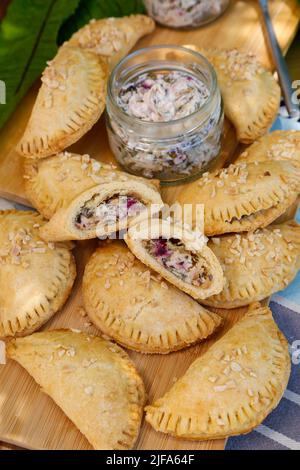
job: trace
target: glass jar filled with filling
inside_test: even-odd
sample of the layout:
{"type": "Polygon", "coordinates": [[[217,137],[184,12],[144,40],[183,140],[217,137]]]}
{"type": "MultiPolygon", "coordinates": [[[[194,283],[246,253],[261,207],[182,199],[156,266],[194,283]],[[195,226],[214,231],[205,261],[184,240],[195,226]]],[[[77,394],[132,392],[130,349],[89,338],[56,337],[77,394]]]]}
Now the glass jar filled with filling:
{"type": "Polygon", "coordinates": [[[223,13],[229,4],[229,0],[144,0],[145,5],[148,13],[156,21],[162,25],[174,28],[195,28],[214,20],[223,13]]]}
{"type": "Polygon", "coordinates": [[[212,167],[219,155],[223,122],[223,112],[221,96],[217,83],[216,75],[212,67],[206,59],[198,53],[182,47],[172,46],[156,46],[140,50],[128,56],[120,62],[111,75],[108,89],[107,108],[107,127],[111,148],[117,160],[126,171],[140,176],[159,179],[166,183],[175,183],[185,179],[195,178],[212,167]]]}

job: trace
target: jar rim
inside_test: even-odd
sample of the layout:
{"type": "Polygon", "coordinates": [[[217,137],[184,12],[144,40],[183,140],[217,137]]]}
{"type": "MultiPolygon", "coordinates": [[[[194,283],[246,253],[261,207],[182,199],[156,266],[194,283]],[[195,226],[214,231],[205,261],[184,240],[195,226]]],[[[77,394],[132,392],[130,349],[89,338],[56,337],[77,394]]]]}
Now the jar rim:
{"type": "Polygon", "coordinates": [[[208,110],[211,105],[216,93],[218,89],[217,75],[213,67],[204,55],[187,47],[167,44],[163,44],[161,45],[156,45],[142,48],[135,51],[126,56],[116,65],[111,74],[108,83],[107,93],[110,104],[112,104],[115,109],[129,125],[133,124],[140,125],[146,125],[154,129],[163,126],[170,127],[176,124],[183,124],[208,110]],[[187,53],[197,58],[201,58],[208,70],[211,78],[212,85],[210,89],[210,94],[206,101],[194,112],[188,115],[175,120],[154,122],[143,120],[135,116],[131,116],[124,111],[118,104],[112,90],[116,75],[122,66],[130,59],[148,52],[149,51],[159,50],[165,48],[172,49],[175,51],[179,51],[187,53]]]}

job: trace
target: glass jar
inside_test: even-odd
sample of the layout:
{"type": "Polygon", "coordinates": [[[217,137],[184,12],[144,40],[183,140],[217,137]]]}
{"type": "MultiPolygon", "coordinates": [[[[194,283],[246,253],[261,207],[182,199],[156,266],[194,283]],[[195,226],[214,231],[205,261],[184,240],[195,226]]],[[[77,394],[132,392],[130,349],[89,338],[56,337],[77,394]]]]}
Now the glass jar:
{"type": "Polygon", "coordinates": [[[155,46],[139,50],[129,55],[118,64],[111,75],[108,86],[107,107],[107,129],[111,148],[119,164],[127,171],[133,174],[145,177],[158,179],[167,184],[174,184],[186,179],[196,178],[213,166],[218,158],[220,151],[224,116],[221,96],[218,86],[215,71],[206,58],[198,53],[186,48],[177,46],[155,46]],[[207,99],[196,112],[176,120],[157,122],[147,121],[128,114],[121,107],[118,99],[122,90],[128,86],[131,90],[131,85],[142,76],[171,73],[183,73],[189,80],[200,81],[206,86],[209,93],[207,99]]]}
{"type": "Polygon", "coordinates": [[[153,19],[162,25],[174,28],[185,29],[198,27],[214,20],[222,14],[229,5],[230,0],[143,0],[148,13],[153,19]]]}

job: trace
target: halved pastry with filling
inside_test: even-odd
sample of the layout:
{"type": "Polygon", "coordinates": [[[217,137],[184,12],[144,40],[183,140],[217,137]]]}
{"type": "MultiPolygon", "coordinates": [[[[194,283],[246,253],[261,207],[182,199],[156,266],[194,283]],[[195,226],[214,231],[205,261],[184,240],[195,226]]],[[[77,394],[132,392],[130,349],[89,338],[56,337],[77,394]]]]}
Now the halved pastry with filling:
{"type": "Polygon", "coordinates": [[[21,155],[32,158],[43,158],[54,154],[73,144],[89,130],[98,120],[105,108],[106,87],[108,72],[107,64],[101,58],[89,51],[65,44],[59,50],[55,57],[49,64],[43,73],[41,86],[24,134],[18,145],[18,150],[21,155]]]}
{"type": "Polygon", "coordinates": [[[128,355],[118,346],[99,337],[69,330],[57,330],[37,333],[22,339],[17,339],[8,344],[7,349],[8,357],[18,362],[35,380],[45,393],[47,393],[77,427],[96,450],[124,450],[131,449],[134,445],[139,432],[145,399],[145,392],[143,383],[128,355]]]}
{"type": "Polygon", "coordinates": [[[266,133],[275,119],[277,115],[280,103],[281,93],[280,88],[273,75],[258,62],[255,54],[234,50],[203,49],[193,45],[188,45],[187,47],[200,53],[205,56],[214,67],[216,71],[219,85],[224,102],[225,113],[236,129],[238,140],[244,143],[250,143],[266,133]]]}
{"type": "Polygon", "coordinates": [[[1,287],[0,296],[0,337],[24,336],[38,329],[46,322],[63,306],[71,291],[76,275],[76,265],[68,244],[53,245],[45,243],[39,235],[39,227],[43,225],[44,221],[40,215],[34,212],[10,210],[8,211],[0,211],[0,283],[1,287]]]}
{"type": "Polygon", "coordinates": [[[259,301],[286,287],[294,278],[300,268],[300,226],[292,221],[278,225],[274,225],[262,230],[241,234],[229,235],[211,239],[208,245],[216,255],[222,265],[225,279],[225,286],[221,293],[203,301],[205,305],[220,308],[235,308],[250,304],[255,301],[259,301]]]}
{"type": "Polygon", "coordinates": [[[123,242],[119,241],[102,244],[91,257],[85,269],[83,280],[83,297],[86,310],[91,320],[104,333],[126,347],[145,353],[157,353],[164,354],[181,349],[191,344],[204,339],[211,335],[221,323],[222,319],[218,315],[203,308],[194,300],[187,295],[163,280],[134,257],[123,242]]]}
{"type": "Polygon", "coordinates": [[[258,228],[266,227],[286,211],[297,199],[300,188],[300,166],[291,162],[283,161],[238,163],[216,172],[204,174],[201,179],[184,188],[179,195],[178,200],[181,205],[192,204],[194,212],[193,218],[196,218],[198,204],[204,204],[205,234],[211,236],[232,232],[252,231],[258,228]]]}
{"type": "Polygon", "coordinates": [[[46,240],[52,241],[79,240],[89,239],[99,237],[107,237],[119,231],[126,229],[129,223],[133,223],[137,218],[147,216],[149,210],[158,212],[163,205],[161,197],[154,185],[141,178],[123,174],[122,172],[117,172],[110,182],[104,182],[85,191],[64,206],[57,210],[49,222],[40,229],[41,236],[46,240]]]}
{"type": "MultiPolygon", "coordinates": [[[[103,183],[118,182],[135,181],[135,178],[128,174],[117,170],[113,165],[100,162],[92,158],[88,154],[81,155],[67,152],[63,152],[54,156],[38,160],[26,160],[24,164],[24,175],[26,195],[32,204],[45,218],[50,219],[58,209],[67,205],[75,198],[88,189],[103,183]]],[[[144,180],[137,178],[137,181],[143,181],[152,188],[157,189],[159,186],[159,182],[152,180],[144,180]]]]}
{"type": "Polygon", "coordinates": [[[265,135],[255,142],[242,153],[238,158],[236,162],[272,161],[277,160],[292,160],[300,164],[300,131],[292,130],[285,131],[283,130],[279,130],[265,135]]]}
{"type": "Polygon", "coordinates": [[[99,55],[108,62],[110,70],[124,57],[128,54],[141,37],[154,31],[155,27],[155,23],[149,16],[138,14],[120,18],[109,18],[97,20],[93,19],[86,25],[74,34],[68,42],[72,44],[91,51],[99,55]]]}
{"type": "Polygon", "coordinates": [[[224,282],[222,269],[218,260],[211,250],[207,247],[205,238],[198,233],[193,231],[179,223],[171,222],[167,220],[153,219],[149,218],[130,226],[128,231],[124,238],[129,248],[136,257],[142,262],[158,273],[169,282],[196,299],[203,299],[222,291],[224,282]]]}
{"type": "Polygon", "coordinates": [[[164,396],[151,405],[146,407],[146,421],[152,425],[155,430],[181,438],[200,440],[223,438],[229,436],[248,433],[262,422],[266,417],[278,404],[286,388],[290,373],[290,359],[287,341],[274,322],[270,309],[261,307],[250,311],[204,354],[193,362],[187,371],[164,396]]]}

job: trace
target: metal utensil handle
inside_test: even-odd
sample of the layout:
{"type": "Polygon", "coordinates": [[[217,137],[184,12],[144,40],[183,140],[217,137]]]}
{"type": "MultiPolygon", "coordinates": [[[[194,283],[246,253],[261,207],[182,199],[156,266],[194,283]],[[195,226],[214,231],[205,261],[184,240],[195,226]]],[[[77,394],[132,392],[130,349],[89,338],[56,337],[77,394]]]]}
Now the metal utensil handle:
{"type": "Polygon", "coordinates": [[[282,91],[286,107],[291,117],[299,114],[299,106],[293,103],[292,98],[294,91],[289,73],[286,62],[284,58],[277,40],[272,23],[269,11],[268,4],[267,0],[259,0],[260,5],[262,10],[270,47],[270,51],[277,69],[279,81],[281,86],[282,91]]]}

